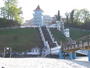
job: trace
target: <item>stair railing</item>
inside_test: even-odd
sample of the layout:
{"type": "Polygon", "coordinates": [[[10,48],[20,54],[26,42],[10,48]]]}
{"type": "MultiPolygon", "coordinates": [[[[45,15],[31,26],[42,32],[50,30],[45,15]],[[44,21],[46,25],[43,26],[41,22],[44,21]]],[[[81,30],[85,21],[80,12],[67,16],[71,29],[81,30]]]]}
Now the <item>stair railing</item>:
{"type": "Polygon", "coordinates": [[[54,43],[54,39],[52,34],[51,33],[51,32],[47,26],[46,27],[46,28],[50,36],[50,37],[54,43]]]}

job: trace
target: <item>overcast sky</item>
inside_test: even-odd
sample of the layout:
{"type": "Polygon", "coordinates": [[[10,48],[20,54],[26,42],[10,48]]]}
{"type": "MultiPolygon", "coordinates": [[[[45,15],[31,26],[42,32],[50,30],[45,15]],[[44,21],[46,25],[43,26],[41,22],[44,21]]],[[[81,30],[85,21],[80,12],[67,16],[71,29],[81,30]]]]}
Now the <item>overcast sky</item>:
{"type": "MultiPolygon", "coordinates": [[[[33,11],[37,6],[39,4],[41,8],[41,9],[45,12],[43,13],[51,16],[55,16],[53,15],[57,14],[57,11],[60,10],[62,16],[64,16],[64,13],[69,12],[73,9],[78,9],[87,8],[90,12],[90,1],[88,0],[19,0],[18,3],[19,6],[22,7],[23,12],[23,16],[25,19],[26,20],[31,19],[33,16],[33,11]]],[[[0,2],[1,4],[1,0],[0,2]]]]}

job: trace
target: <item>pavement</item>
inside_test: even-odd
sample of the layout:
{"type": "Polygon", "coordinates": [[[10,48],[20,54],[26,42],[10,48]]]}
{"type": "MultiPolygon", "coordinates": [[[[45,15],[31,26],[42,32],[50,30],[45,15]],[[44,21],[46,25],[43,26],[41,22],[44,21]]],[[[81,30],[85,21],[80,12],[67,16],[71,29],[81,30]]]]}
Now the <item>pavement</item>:
{"type": "Polygon", "coordinates": [[[0,68],[90,68],[90,62],[86,61],[83,61],[71,60],[58,59],[48,58],[0,58],[0,68]]]}

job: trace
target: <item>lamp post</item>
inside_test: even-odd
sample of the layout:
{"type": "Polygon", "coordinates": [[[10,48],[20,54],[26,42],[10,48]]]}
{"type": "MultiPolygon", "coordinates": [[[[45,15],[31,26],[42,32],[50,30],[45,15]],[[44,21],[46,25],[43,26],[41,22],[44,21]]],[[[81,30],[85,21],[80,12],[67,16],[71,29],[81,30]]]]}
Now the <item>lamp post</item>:
{"type": "Polygon", "coordinates": [[[66,19],[67,25],[68,23],[69,13],[67,12],[65,13],[66,19]]]}
{"type": "Polygon", "coordinates": [[[3,57],[7,57],[7,54],[10,55],[8,57],[11,57],[12,49],[11,47],[5,47],[4,49],[4,53],[3,57]]]}

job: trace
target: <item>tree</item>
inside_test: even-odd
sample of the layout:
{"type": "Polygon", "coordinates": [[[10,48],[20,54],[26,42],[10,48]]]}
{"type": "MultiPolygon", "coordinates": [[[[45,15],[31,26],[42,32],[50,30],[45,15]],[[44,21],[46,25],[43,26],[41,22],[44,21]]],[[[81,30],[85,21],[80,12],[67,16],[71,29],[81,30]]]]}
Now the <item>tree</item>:
{"type": "Polygon", "coordinates": [[[1,11],[0,15],[2,18],[6,18],[6,14],[7,16],[5,7],[1,7],[0,9],[1,11]]]}
{"type": "Polygon", "coordinates": [[[74,20],[74,14],[75,10],[72,10],[70,14],[70,20],[73,24],[74,20]]]}
{"type": "Polygon", "coordinates": [[[90,20],[90,12],[86,9],[81,9],[80,12],[80,18],[83,23],[88,22],[86,21],[90,20]]]}
{"type": "Polygon", "coordinates": [[[77,10],[79,9],[73,9],[70,14],[66,14],[68,13],[64,14],[66,15],[66,19],[69,26],[75,27],[86,28],[90,28],[90,24],[89,26],[90,22],[90,12],[86,9],[77,10]],[[70,23],[68,23],[69,20],[70,23]]]}
{"type": "Polygon", "coordinates": [[[22,14],[21,8],[17,8],[17,0],[4,0],[5,5],[6,6],[2,7],[1,11],[3,16],[4,17],[9,20],[14,20],[19,22],[23,21],[22,20],[20,15],[22,14]],[[4,10],[4,11],[3,12],[3,10],[4,10]]]}
{"type": "Polygon", "coordinates": [[[80,9],[82,10],[77,10],[77,12],[76,12],[74,17],[75,19],[75,21],[80,21],[78,22],[84,23],[90,19],[90,12],[86,9],[80,9]]]}

